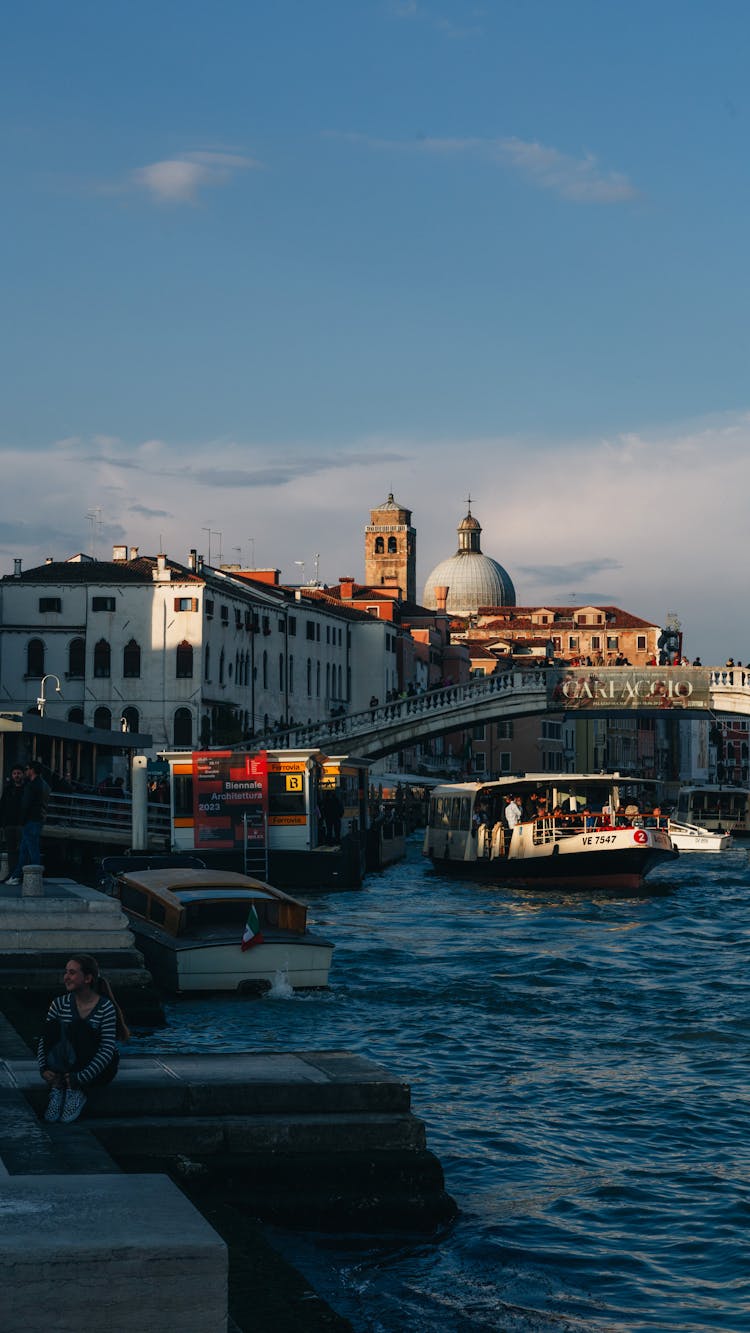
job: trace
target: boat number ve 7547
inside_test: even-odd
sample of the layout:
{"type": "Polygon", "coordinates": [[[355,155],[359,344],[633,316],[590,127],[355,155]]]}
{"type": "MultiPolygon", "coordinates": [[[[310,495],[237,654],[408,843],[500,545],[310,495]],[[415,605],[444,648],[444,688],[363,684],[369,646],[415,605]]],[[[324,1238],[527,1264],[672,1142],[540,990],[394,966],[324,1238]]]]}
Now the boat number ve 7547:
{"type": "Polygon", "coordinates": [[[616,834],[611,833],[607,834],[596,834],[584,836],[582,840],[585,846],[608,844],[616,842],[616,834]]]}

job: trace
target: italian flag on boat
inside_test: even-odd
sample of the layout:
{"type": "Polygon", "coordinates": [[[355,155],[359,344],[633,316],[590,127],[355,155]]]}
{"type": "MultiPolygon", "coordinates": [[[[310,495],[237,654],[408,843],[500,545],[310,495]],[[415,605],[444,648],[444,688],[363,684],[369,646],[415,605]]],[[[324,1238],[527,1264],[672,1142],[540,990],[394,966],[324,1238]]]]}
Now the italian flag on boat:
{"type": "Polygon", "coordinates": [[[241,949],[243,952],[254,946],[263,942],[258,915],[254,906],[250,905],[248,915],[241,942],[241,949]]]}

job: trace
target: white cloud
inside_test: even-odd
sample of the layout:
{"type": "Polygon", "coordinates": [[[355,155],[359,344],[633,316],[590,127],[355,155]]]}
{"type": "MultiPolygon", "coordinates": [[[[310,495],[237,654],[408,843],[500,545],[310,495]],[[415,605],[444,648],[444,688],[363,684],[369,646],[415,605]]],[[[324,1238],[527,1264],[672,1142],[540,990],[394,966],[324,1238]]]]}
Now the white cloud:
{"type": "Polygon", "coordinates": [[[174,158],[157,161],[136,169],[131,173],[130,182],[132,187],[143,190],[158,202],[179,204],[195,202],[201,190],[227,184],[236,172],[260,166],[256,161],[243,155],[218,151],[197,151],[184,153],[174,158]]]}
{"type": "Polygon", "coordinates": [[[332,136],[354,143],[360,143],[376,150],[429,154],[446,157],[471,155],[489,160],[517,172],[539,188],[547,190],[573,202],[589,204],[618,204],[639,198],[639,192],[625,174],[600,168],[597,158],[590,152],[577,157],[535,141],[525,141],[515,137],[421,137],[412,141],[390,140],[350,132],[332,136]]]}

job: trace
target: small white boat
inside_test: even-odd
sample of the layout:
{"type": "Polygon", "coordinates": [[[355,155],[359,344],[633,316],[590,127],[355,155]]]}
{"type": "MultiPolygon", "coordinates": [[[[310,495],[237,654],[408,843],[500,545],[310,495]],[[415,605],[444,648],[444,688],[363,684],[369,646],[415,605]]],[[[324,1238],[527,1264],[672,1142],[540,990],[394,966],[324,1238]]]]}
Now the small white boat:
{"type": "Polygon", "coordinates": [[[294,989],[327,987],[334,944],[307,930],[307,906],[263,881],[236,873],[205,868],[196,857],[194,865],[157,864],[159,858],[122,858],[103,861],[103,889],[120,900],[137,944],[157,985],[176,994],[215,991],[264,994],[280,979],[294,989]],[[250,919],[255,923],[252,932],[247,929],[250,919]]]}
{"type": "Polygon", "coordinates": [[[669,818],[660,822],[660,827],[665,827],[674,846],[682,853],[694,852],[707,853],[718,853],[727,849],[732,842],[729,834],[710,831],[706,828],[669,818]]]}

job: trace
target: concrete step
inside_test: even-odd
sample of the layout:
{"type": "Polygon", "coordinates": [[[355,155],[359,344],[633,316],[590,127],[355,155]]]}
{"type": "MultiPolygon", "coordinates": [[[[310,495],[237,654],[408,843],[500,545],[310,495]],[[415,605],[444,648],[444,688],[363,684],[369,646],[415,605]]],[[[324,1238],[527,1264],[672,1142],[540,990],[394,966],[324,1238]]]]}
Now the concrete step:
{"type": "Polygon", "coordinates": [[[86,1318],[82,1310],[103,1312],[105,1326],[120,1333],[139,1333],[148,1328],[164,1333],[227,1333],[227,1250],[223,1241],[168,1178],[161,1176],[66,1176],[11,1176],[0,1180],[0,1207],[3,1219],[3,1241],[0,1250],[0,1281],[3,1333],[27,1333],[33,1329],[78,1333],[86,1318]]]}
{"type": "Polygon", "coordinates": [[[214,1157],[239,1163],[243,1157],[272,1154],[296,1155],[305,1154],[361,1154],[424,1151],[427,1146],[424,1123],[412,1115],[364,1114],[279,1114],[273,1115],[155,1118],[97,1118],[93,1112],[84,1122],[120,1163],[128,1158],[164,1160],[178,1156],[206,1160],[214,1157]]]}
{"type": "MultiPolygon", "coordinates": [[[[97,1120],[130,1118],[137,1120],[161,1118],[282,1115],[377,1114],[409,1114],[411,1097],[409,1086],[372,1062],[344,1051],[299,1053],[287,1052],[181,1055],[169,1052],[159,1056],[122,1056],[119,1073],[111,1085],[91,1091],[91,1113],[97,1120]]],[[[45,1092],[35,1060],[8,1061],[17,1085],[38,1112],[44,1106],[45,1092]]]]}

